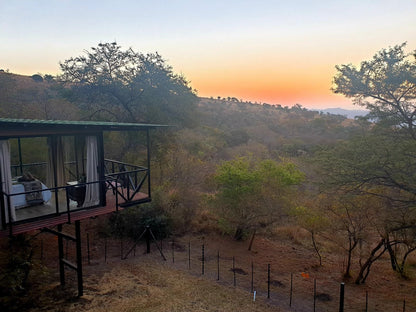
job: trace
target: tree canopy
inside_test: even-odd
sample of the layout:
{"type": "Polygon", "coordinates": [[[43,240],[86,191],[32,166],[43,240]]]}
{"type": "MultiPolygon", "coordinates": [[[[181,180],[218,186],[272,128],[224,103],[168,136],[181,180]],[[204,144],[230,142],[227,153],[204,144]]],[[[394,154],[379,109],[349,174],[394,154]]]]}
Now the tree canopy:
{"type": "Polygon", "coordinates": [[[181,125],[191,125],[195,119],[194,109],[197,99],[195,92],[183,76],[175,74],[172,69],[158,53],[143,54],[132,49],[123,50],[115,41],[111,43],[100,43],[97,47],[93,47],[82,56],[72,57],[60,63],[62,74],[59,79],[70,87],[72,92],[66,95],[81,106],[90,119],[97,118],[124,121],[170,123],[181,125]]]}
{"type": "Polygon", "coordinates": [[[250,230],[273,223],[284,214],[286,209],[294,199],[293,195],[295,190],[293,187],[298,185],[304,180],[304,174],[292,163],[281,163],[271,160],[265,160],[256,162],[249,159],[240,157],[230,161],[224,162],[217,170],[215,176],[218,191],[215,196],[214,203],[221,209],[221,214],[227,223],[231,224],[235,229],[235,238],[240,239],[250,230]]]}
{"type": "Polygon", "coordinates": [[[404,127],[408,130],[414,139],[416,139],[416,133],[414,128],[416,124],[416,62],[410,59],[411,56],[404,51],[406,43],[386,49],[384,49],[375,54],[372,60],[362,62],[359,68],[351,64],[336,66],[337,73],[334,79],[334,83],[333,92],[341,94],[354,99],[354,103],[365,107],[370,110],[371,116],[380,121],[383,121],[391,125],[404,127]]]}

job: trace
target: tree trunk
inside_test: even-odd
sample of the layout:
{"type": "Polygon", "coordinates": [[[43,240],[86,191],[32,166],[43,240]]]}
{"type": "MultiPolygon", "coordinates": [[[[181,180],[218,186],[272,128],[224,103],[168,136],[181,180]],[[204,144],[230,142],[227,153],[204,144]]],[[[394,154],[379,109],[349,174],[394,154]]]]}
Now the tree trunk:
{"type": "Polygon", "coordinates": [[[237,227],[234,237],[234,239],[238,241],[242,240],[244,236],[244,232],[245,232],[243,228],[241,227],[237,227]]]}
{"type": "Polygon", "coordinates": [[[393,270],[396,271],[398,271],[398,264],[396,255],[391,246],[390,242],[388,240],[386,243],[386,247],[388,251],[390,258],[391,265],[393,270]]]}
{"type": "Polygon", "coordinates": [[[365,281],[369,274],[371,266],[377,259],[381,257],[381,256],[386,250],[385,241],[384,237],[378,244],[371,252],[370,255],[364,264],[361,268],[359,273],[355,281],[356,284],[361,284],[365,283],[365,281]],[[377,256],[376,254],[379,249],[383,247],[384,245],[384,250],[382,250],[377,256]]]}
{"type": "Polygon", "coordinates": [[[253,242],[256,234],[256,229],[254,229],[251,240],[250,241],[249,248],[248,246],[248,251],[251,251],[253,242]]]}
{"type": "Polygon", "coordinates": [[[354,239],[351,237],[349,237],[349,243],[348,256],[346,269],[344,275],[345,278],[347,278],[351,277],[350,268],[351,270],[351,265],[352,253],[358,243],[358,240],[354,239]]]}
{"type": "Polygon", "coordinates": [[[319,260],[319,265],[322,266],[322,258],[318,247],[316,243],[315,236],[313,231],[311,231],[311,237],[313,245],[314,248],[318,256],[319,260]]]}

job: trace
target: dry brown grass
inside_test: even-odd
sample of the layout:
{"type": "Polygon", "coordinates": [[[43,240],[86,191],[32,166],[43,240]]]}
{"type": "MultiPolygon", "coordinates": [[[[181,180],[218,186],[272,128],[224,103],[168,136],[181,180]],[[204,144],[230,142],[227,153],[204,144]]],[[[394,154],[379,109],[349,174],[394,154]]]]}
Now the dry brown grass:
{"type": "Polygon", "coordinates": [[[192,276],[186,273],[170,268],[162,263],[155,263],[152,258],[142,258],[138,261],[129,260],[107,266],[107,272],[101,276],[93,275],[88,277],[85,282],[87,286],[83,298],[68,304],[64,311],[92,311],[96,312],[107,311],[146,311],[153,312],[178,311],[286,311],[267,304],[261,299],[253,302],[252,294],[240,289],[227,287],[205,279],[192,276]]]}
{"type": "MultiPolygon", "coordinates": [[[[252,252],[247,250],[248,242],[237,242],[227,237],[214,234],[197,234],[175,238],[175,261],[173,262],[171,241],[164,241],[163,246],[167,261],[163,261],[153,244],[151,254],[144,254],[145,246],[138,246],[136,256],[130,255],[128,260],[120,260],[120,240],[108,240],[108,251],[107,264],[104,263],[104,239],[94,235],[95,231],[84,224],[85,230],[90,233],[92,263],[88,266],[84,248],[84,277],[85,295],[79,299],[75,298],[76,292],[76,284],[75,273],[67,269],[67,284],[66,291],[60,290],[58,277],[56,241],[44,242],[45,259],[52,260],[48,265],[55,276],[51,277],[50,282],[42,281],[49,289],[42,291],[42,298],[33,311],[221,311],[289,311],[289,293],[291,272],[293,276],[293,301],[294,311],[313,311],[313,280],[316,279],[317,291],[320,296],[317,302],[317,311],[337,311],[339,302],[339,286],[342,281],[346,282],[345,311],[363,311],[365,306],[365,294],[368,290],[369,302],[369,311],[401,311],[404,297],[406,300],[406,311],[413,311],[416,307],[416,281],[414,277],[416,257],[412,256],[409,260],[410,279],[402,279],[391,270],[388,257],[384,257],[376,262],[365,285],[356,286],[352,280],[347,281],[343,280],[343,255],[330,252],[324,252],[323,266],[319,266],[315,253],[310,247],[303,232],[291,227],[282,228],[268,238],[259,235],[255,240],[252,252]],[[253,303],[250,291],[251,267],[253,261],[255,270],[254,279],[254,288],[257,292],[257,301],[253,303]],[[267,299],[267,264],[271,265],[272,292],[271,299],[267,299]],[[236,267],[247,274],[237,274],[237,287],[233,287],[232,260],[235,256],[236,267]],[[205,274],[201,275],[201,244],[205,245],[205,274]],[[221,280],[217,282],[217,251],[221,256],[221,280]],[[191,268],[188,267],[188,246],[189,242],[191,246],[191,268]]],[[[357,274],[358,268],[355,261],[352,271],[353,276],[357,274]]],[[[40,238],[45,239],[54,237],[41,234],[40,238]]],[[[124,250],[128,248],[129,243],[125,241],[124,250]]]]}

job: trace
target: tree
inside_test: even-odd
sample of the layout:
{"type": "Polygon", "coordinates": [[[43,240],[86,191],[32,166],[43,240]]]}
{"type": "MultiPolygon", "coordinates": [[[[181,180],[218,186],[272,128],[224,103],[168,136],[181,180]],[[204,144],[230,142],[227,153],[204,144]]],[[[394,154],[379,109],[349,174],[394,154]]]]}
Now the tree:
{"type": "Polygon", "coordinates": [[[335,193],[344,200],[334,212],[340,215],[346,229],[352,240],[350,245],[352,248],[363,232],[360,223],[356,220],[361,220],[360,213],[365,211],[367,206],[372,206],[371,221],[366,223],[366,227],[372,228],[373,235],[368,237],[366,242],[370,252],[360,255],[360,271],[356,279],[357,284],[364,283],[370,271],[371,265],[387,251],[391,259],[392,269],[405,276],[405,263],[408,255],[416,250],[415,238],[416,220],[416,157],[416,145],[413,139],[396,128],[382,128],[374,125],[372,130],[368,130],[362,135],[339,143],[316,154],[315,160],[321,170],[318,174],[322,179],[319,185],[328,193],[335,193]],[[346,215],[340,214],[339,207],[346,211],[346,215]],[[352,218],[353,211],[356,216],[352,218]]]}
{"type": "Polygon", "coordinates": [[[114,41],[113,43],[101,43],[96,47],[92,47],[90,51],[85,51],[85,55],[71,58],[59,64],[63,74],[58,78],[70,87],[72,92],[66,94],[69,98],[76,102],[89,114],[86,118],[95,119],[107,119],[120,121],[143,122],[173,123],[177,125],[193,124],[195,119],[194,109],[197,98],[186,79],[180,75],[174,74],[171,66],[167,65],[164,59],[157,53],[142,54],[131,49],[124,50],[114,41]]]}
{"type": "Polygon", "coordinates": [[[218,167],[215,176],[215,180],[217,187],[217,192],[214,198],[215,206],[220,209],[220,214],[228,224],[232,225],[235,231],[234,238],[239,241],[251,230],[272,224],[283,215],[293,202],[295,189],[304,179],[303,173],[297,169],[293,163],[278,163],[272,160],[265,160],[257,162],[248,158],[239,158],[225,162],[218,167]]]}
{"type": "Polygon", "coordinates": [[[298,224],[309,232],[311,236],[312,245],[318,257],[319,261],[319,265],[322,266],[322,260],[321,247],[317,240],[317,236],[326,229],[330,223],[328,218],[323,214],[318,211],[313,203],[311,203],[307,206],[299,206],[294,209],[293,213],[297,220],[298,224]]]}
{"type": "Polygon", "coordinates": [[[404,128],[409,132],[413,139],[416,139],[416,62],[408,60],[410,55],[404,52],[405,43],[383,50],[374,55],[373,60],[361,62],[360,69],[351,64],[336,66],[337,73],[334,79],[334,84],[333,91],[353,99],[354,103],[365,107],[370,110],[370,116],[388,124],[404,128]]]}

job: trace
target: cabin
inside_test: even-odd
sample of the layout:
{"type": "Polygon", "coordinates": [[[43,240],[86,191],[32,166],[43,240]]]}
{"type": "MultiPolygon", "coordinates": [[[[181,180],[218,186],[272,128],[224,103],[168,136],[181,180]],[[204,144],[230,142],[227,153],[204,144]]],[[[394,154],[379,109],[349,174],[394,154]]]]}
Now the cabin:
{"type": "MultiPolygon", "coordinates": [[[[32,231],[45,231],[57,235],[61,278],[61,284],[65,284],[63,267],[67,266],[78,272],[78,293],[82,296],[82,274],[80,220],[114,212],[127,207],[137,205],[151,201],[150,156],[150,131],[165,125],[90,121],[71,121],[12,119],[0,118],[0,210],[0,237],[11,236],[32,231]],[[143,149],[138,158],[143,159],[143,164],[130,164],[107,156],[105,139],[115,133],[116,137],[122,132],[127,132],[136,138],[140,138],[143,149]],[[74,240],[77,245],[77,264],[71,263],[63,257],[63,239],[74,240]],[[75,224],[75,237],[62,232],[62,224],[75,224]]],[[[117,142],[112,141],[108,150],[117,150],[117,142]]]]}

